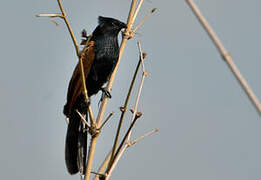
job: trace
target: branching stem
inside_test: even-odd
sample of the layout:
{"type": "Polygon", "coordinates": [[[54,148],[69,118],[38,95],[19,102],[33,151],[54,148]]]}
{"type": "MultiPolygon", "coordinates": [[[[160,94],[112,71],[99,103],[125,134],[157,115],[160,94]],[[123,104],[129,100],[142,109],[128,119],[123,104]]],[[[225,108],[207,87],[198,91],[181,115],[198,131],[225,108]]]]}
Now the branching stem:
{"type": "MultiPolygon", "coordinates": [[[[143,63],[144,59],[143,54],[141,47],[140,42],[138,42],[138,47],[140,55],[141,62],[142,66],[142,73],[143,71],[142,77],[139,88],[138,93],[136,99],[135,107],[133,111],[132,121],[134,120],[137,114],[137,111],[140,98],[144,82],[145,78],[147,75],[146,71],[145,70],[144,61],[143,63]]],[[[132,130],[129,134],[128,138],[127,136],[127,141],[129,141],[132,130]]]]}
{"type": "Polygon", "coordinates": [[[59,7],[63,16],[63,18],[69,31],[71,37],[73,41],[76,51],[78,57],[80,57],[80,52],[79,47],[77,43],[76,39],[73,33],[72,29],[66,16],[66,14],[60,0],[57,0],[59,7]]]}
{"type": "MultiPolygon", "coordinates": [[[[123,146],[125,147],[123,147],[115,158],[114,163],[112,165],[110,173],[105,174],[107,175],[106,178],[108,180],[111,176],[112,173],[111,173],[114,169],[118,163],[123,154],[126,150],[128,148],[135,144],[141,140],[159,131],[157,130],[159,129],[155,129],[148,133],[143,136],[140,137],[134,140],[135,141],[128,142],[123,146]]],[[[99,178],[95,179],[95,180],[99,180],[97,179],[99,178]]]]}
{"type": "Polygon", "coordinates": [[[116,158],[120,152],[122,148],[130,134],[136,122],[142,115],[141,113],[137,113],[134,120],[132,122],[122,141],[121,142],[121,143],[117,149],[116,153],[115,154],[113,157],[112,163],[111,164],[108,168],[106,172],[107,175],[106,180],[109,179],[110,176],[108,175],[111,174],[112,170],[112,167],[114,163],[116,158]]]}
{"type": "Polygon", "coordinates": [[[121,108],[121,115],[117,130],[112,151],[112,155],[110,163],[111,163],[112,160],[116,150],[117,146],[120,133],[123,121],[126,111],[128,107],[128,103],[134,86],[138,72],[139,69],[141,64],[141,56],[140,58],[137,65],[131,82],[128,92],[127,96],[125,100],[124,106],[125,107],[121,108]]]}

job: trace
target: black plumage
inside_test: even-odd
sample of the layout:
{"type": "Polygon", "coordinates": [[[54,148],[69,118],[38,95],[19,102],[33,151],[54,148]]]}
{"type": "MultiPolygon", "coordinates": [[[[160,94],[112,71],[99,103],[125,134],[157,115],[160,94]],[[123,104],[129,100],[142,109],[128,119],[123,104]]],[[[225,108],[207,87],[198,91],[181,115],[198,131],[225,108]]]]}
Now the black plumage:
{"type": "MultiPolygon", "coordinates": [[[[82,53],[84,70],[86,79],[86,86],[89,97],[97,93],[108,80],[116,64],[119,55],[118,34],[122,28],[126,28],[126,25],[118,20],[111,18],[99,16],[98,21],[98,25],[94,31],[90,40],[85,46],[82,53]]],[[[83,174],[85,170],[87,146],[87,130],[81,122],[80,117],[76,111],[77,110],[87,118],[87,114],[88,104],[86,104],[83,92],[79,62],[74,71],[68,87],[67,101],[64,107],[64,113],[69,120],[67,131],[65,146],[65,157],[67,169],[70,174],[74,174],[80,171],[83,174]]]]}

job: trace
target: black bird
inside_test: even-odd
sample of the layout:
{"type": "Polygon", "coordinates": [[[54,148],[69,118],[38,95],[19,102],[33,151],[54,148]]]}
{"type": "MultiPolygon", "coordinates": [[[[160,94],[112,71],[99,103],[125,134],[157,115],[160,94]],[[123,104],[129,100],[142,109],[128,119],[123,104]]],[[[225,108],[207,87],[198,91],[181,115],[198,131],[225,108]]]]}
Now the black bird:
{"type": "MultiPolygon", "coordinates": [[[[85,39],[82,43],[86,44],[82,53],[83,59],[83,63],[86,81],[86,85],[89,97],[97,93],[108,80],[117,62],[119,54],[118,35],[122,28],[126,28],[126,24],[118,20],[112,18],[99,16],[98,21],[98,25],[94,31],[90,40],[87,44],[85,39]]],[[[82,85],[80,66],[78,63],[74,71],[68,87],[67,99],[67,103],[65,104],[63,112],[69,121],[66,138],[65,147],[65,158],[67,169],[70,174],[74,174],[80,171],[80,173],[84,174],[85,170],[87,147],[87,133],[86,129],[82,123],[79,114],[75,111],[78,111],[87,118],[87,113],[88,105],[85,101],[82,85]]],[[[84,31],[82,36],[85,36],[84,31]]]]}

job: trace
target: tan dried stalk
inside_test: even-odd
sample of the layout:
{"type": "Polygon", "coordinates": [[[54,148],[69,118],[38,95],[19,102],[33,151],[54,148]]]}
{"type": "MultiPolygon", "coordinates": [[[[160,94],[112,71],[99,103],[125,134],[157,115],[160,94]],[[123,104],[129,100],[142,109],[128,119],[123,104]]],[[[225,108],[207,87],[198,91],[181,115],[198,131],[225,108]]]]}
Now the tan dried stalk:
{"type": "Polygon", "coordinates": [[[115,166],[115,160],[118,156],[126,141],[129,135],[134,127],[134,126],[136,122],[142,115],[142,113],[137,113],[134,120],[132,122],[125,135],[113,157],[112,163],[111,164],[106,171],[106,180],[110,177],[108,175],[112,173],[112,167],[115,166]]]}
{"type": "Polygon", "coordinates": [[[222,57],[225,61],[232,72],[238,81],[250,100],[256,109],[259,113],[261,116],[261,105],[258,99],[247,83],[243,76],[242,76],[240,72],[236,66],[233,60],[231,55],[225,48],[207,21],[201,13],[199,9],[196,5],[193,0],[186,0],[186,1],[201,24],[206,31],[213,42],[217,48],[222,57]]]}
{"type": "MultiPolygon", "coordinates": [[[[140,98],[144,82],[145,78],[148,74],[145,70],[144,61],[143,63],[144,59],[144,56],[141,47],[140,42],[138,42],[138,47],[140,56],[140,60],[142,65],[142,77],[139,88],[138,93],[136,99],[135,107],[132,113],[133,113],[132,120],[132,122],[135,118],[137,111],[140,98]]],[[[129,137],[128,135],[127,141],[129,141],[131,133],[130,131],[129,137]]]]}
{"type": "MultiPolygon", "coordinates": [[[[101,166],[99,167],[98,174],[103,174],[101,175],[105,176],[103,173],[105,172],[106,168],[109,163],[111,156],[111,152],[109,152],[106,157],[101,166]]],[[[100,180],[100,175],[96,175],[94,178],[94,180],[100,180]]]]}
{"type": "MultiPolygon", "coordinates": [[[[126,150],[128,148],[132,146],[138,142],[149,136],[150,136],[155,133],[158,132],[158,129],[154,129],[156,130],[153,130],[142,136],[138,138],[133,141],[130,141],[126,142],[124,146],[120,149],[118,154],[116,155],[113,163],[111,167],[109,172],[107,174],[106,172],[105,178],[106,176],[105,180],[109,180],[109,177],[110,179],[112,173],[119,161],[123,154],[126,150]]],[[[130,135],[129,133],[128,137],[130,135]]]]}
{"type": "Polygon", "coordinates": [[[124,106],[120,108],[121,110],[121,115],[117,130],[113,146],[111,159],[110,162],[111,165],[112,160],[116,150],[117,146],[120,133],[123,121],[126,111],[128,107],[129,100],[134,86],[134,82],[135,83],[139,68],[140,68],[141,62],[142,61],[141,58],[140,58],[135,70],[130,86],[128,92],[127,96],[125,100],[124,106]]]}
{"type": "Polygon", "coordinates": [[[156,12],[157,9],[155,8],[153,8],[148,15],[144,17],[140,23],[133,29],[133,33],[135,33],[145,22],[154,12],[156,12]]]}
{"type": "MultiPolygon", "coordinates": [[[[127,142],[121,150],[119,154],[115,159],[115,162],[111,168],[111,172],[113,171],[122,155],[125,151],[128,148],[140,141],[149,136],[150,136],[155,133],[159,131],[158,129],[155,129],[142,136],[132,141],[127,142]]],[[[106,157],[104,161],[100,167],[98,173],[96,173],[96,175],[94,179],[95,180],[99,180],[100,175],[101,176],[104,176],[106,179],[106,176],[112,176],[107,174],[106,175],[104,174],[103,173],[106,168],[107,164],[108,165],[111,155],[111,151],[106,157]]]]}
{"type": "MultiPolygon", "coordinates": [[[[133,115],[132,120],[132,122],[126,134],[121,142],[121,143],[117,149],[116,153],[113,155],[106,171],[106,180],[107,180],[110,178],[111,174],[119,160],[123,153],[130,144],[128,143],[130,138],[133,127],[133,126],[136,121],[142,114],[139,112],[137,112],[137,110],[144,82],[145,78],[146,77],[148,73],[145,71],[145,67],[143,61],[145,60],[143,59],[145,55],[143,54],[146,54],[142,52],[140,42],[138,42],[138,47],[140,56],[138,65],[135,72],[133,80],[134,80],[132,83],[135,81],[137,73],[137,69],[138,69],[140,64],[142,64],[142,77],[137,96],[134,110],[132,110],[133,115]]],[[[133,88],[131,87],[127,97],[128,100],[131,90],[133,88]]],[[[132,86],[134,84],[132,84],[130,85],[132,86]]]]}
{"type": "Polygon", "coordinates": [[[60,10],[62,14],[62,18],[63,18],[66,24],[67,28],[69,31],[71,37],[73,41],[73,43],[75,47],[76,52],[78,57],[80,57],[81,54],[80,51],[78,44],[73,32],[68,20],[65,12],[60,0],[57,0],[60,10]]]}

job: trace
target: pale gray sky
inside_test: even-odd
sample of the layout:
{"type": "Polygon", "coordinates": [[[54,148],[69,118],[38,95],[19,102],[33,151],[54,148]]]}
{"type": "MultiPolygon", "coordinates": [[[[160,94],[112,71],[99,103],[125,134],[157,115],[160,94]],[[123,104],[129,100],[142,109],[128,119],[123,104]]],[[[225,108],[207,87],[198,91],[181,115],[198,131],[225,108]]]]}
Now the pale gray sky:
{"type": "MultiPolygon", "coordinates": [[[[113,89],[107,112],[116,111],[115,115],[101,135],[97,149],[94,167],[97,168],[110,148],[113,135],[120,114],[118,109],[123,103],[138,56],[136,41],[141,40],[143,50],[149,54],[145,64],[150,76],[146,79],[141,104],[139,110],[143,112],[143,117],[137,124],[133,137],[137,137],[154,128],[159,128],[160,132],[130,148],[120,161],[112,176],[114,180],[150,179],[207,180],[254,180],[261,179],[261,145],[260,141],[261,131],[260,117],[250,102],[187,5],[184,0],[169,0],[162,1],[146,0],[139,16],[138,20],[145,16],[152,8],[157,7],[158,11],[138,32],[137,36],[128,42],[113,89]]],[[[59,12],[56,0],[28,0],[26,1],[6,1],[1,3],[0,10],[1,29],[0,38],[1,59],[0,64],[0,114],[1,118],[0,133],[1,150],[0,157],[0,179],[53,180],[61,179],[68,180],[78,180],[80,176],[70,176],[66,171],[64,159],[64,144],[66,125],[62,111],[65,100],[68,83],[77,60],[71,40],[63,22],[58,19],[59,27],[46,18],[36,18],[34,14],[59,12]]],[[[196,2],[234,58],[237,65],[256,94],[261,99],[260,67],[261,17],[261,0],[197,0],[196,2]]],[[[114,17],[126,22],[130,1],[114,0],[91,1],[87,0],[64,0],[63,4],[78,40],[80,40],[80,31],[85,27],[89,33],[96,27],[98,15],[114,17]]],[[[97,113],[97,104],[98,95],[92,100],[93,108],[97,113]]]]}

